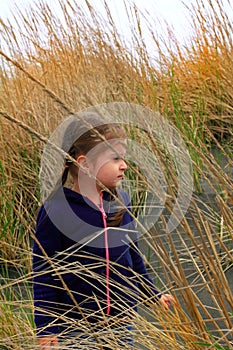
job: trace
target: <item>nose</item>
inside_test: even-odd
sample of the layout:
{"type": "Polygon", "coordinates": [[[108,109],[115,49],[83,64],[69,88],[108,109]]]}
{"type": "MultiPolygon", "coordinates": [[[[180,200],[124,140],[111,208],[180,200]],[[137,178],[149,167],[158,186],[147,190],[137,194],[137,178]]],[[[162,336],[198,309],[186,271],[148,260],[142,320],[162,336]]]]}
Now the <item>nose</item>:
{"type": "Polygon", "coordinates": [[[125,171],[127,169],[127,165],[124,159],[121,159],[120,168],[120,170],[125,171]]]}

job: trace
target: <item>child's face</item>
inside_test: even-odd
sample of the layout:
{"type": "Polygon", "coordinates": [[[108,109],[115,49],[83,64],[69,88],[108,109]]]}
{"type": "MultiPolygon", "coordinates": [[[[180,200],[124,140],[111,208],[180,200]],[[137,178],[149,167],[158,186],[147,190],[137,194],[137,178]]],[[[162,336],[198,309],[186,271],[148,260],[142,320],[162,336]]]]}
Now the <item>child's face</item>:
{"type": "Polygon", "coordinates": [[[120,183],[123,178],[125,170],[127,169],[127,165],[124,159],[126,151],[126,145],[122,140],[121,142],[114,140],[109,140],[108,143],[112,146],[110,147],[104,148],[103,152],[100,153],[97,157],[90,169],[91,173],[96,177],[98,181],[106,187],[110,189],[111,188],[116,188],[120,183]]]}

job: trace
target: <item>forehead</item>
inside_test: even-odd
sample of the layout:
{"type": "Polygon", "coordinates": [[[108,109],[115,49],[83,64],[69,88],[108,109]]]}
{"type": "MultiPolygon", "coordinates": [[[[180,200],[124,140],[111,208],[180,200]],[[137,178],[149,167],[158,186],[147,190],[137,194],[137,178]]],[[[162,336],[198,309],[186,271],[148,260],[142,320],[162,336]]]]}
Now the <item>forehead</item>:
{"type": "Polygon", "coordinates": [[[87,154],[87,156],[93,159],[95,159],[97,156],[98,158],[102,156],[106,157],[114,153],[125,155],[126,151],[127,143],[125,139],[118,138],[116,139],[112,139],[104,141],[100,143],[91,149],[87,154]]]}
{"type": "Polygon", "coordinates": [[[122,139],[112,139],[105,142],[106,151],[113,152],[121,153],[125,153],[126,151],[127,144],[126,140],[122,139]]]}

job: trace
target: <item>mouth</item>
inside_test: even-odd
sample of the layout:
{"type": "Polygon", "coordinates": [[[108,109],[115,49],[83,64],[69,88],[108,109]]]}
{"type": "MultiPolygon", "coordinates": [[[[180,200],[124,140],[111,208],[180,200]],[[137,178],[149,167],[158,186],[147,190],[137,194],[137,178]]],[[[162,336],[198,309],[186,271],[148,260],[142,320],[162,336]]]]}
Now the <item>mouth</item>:
{"type": "Polygon", "coordinates": [[[118,175],[114,182],[118,182],[122,180],[123,179],[123,175],[119,175],[119,177],[118,175]]]}

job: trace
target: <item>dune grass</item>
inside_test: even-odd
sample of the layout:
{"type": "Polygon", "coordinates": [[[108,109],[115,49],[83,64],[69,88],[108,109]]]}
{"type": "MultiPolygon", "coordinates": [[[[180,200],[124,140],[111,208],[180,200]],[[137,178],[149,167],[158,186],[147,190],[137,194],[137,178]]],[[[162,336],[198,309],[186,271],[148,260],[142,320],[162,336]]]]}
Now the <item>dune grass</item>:
{"type": "MultiPolygon", "coordinates": [[[[232,289],[232,242],[233,226],[232,215],[233,197],[232,174],[233,161],[232,72],[232,27],[230,18],[219,1],[208,0],[208,6],[197,0],[195,6],[185,10],[190,12],[194,30],[189,42],[183,46],[170,30],[164,37],[156,37],[155,24],[152,19],[126,2],[129,22],[134,25],[132,31],[133,53],[119,34],[116,25],[111,19],[111,13],[106,2],[107,21],[99,15],[92,4],[86,1],[88,10],[79,7],[77,2],[58,1],[63,19],[55,14],[50,7],[42,2],[26,12],[20,10],[16,16],[17,24],[1,22],[0,116],[1,120],[0,146],[1,158],[0,168],[1,228],[0,253],[1,265],[0,344],[9,349],[37,349],[32,313],[31,245],[34,234],[36,213],[40,202],[38,178],[41,154],[47,138],[60,122],[68,115],[93,105],[117,101],[139,104],[160,113],[174,124],[179,130],[192,158],[194,185],[192,200],[185,217],[172,234],[166,231],[166,221],[173,209],[177,193],[177,174],[169,158],[151,141],[150,136],[133,134],[137,141],[150,146],[151,151],[158,155],[164,170],[169,195],[162,213],[155,227],[142,237],[140,242],[148,268],[152,277],[162,292],[169,291],[176,296],[178,306],[167,313],[143,298],[139,300],[140,313],[134,317],[133,325],[137,349],[160,349],[230,349],[232,345],[232,310],[233,306],[232,289]],[[143,41],[143,24],[148,26],[156,54],[149,52],[143,41]]],[[[127,174],[136,189],[133,205],[137,205],[139,198],[143,201],[146,195],[147,182],[145,177],[139,177],[134,164],[127,174]]],[[[115,350],[114,335],[107,337],[115,350]]],[[[71,323],[68,318],[63,322],[71,323]]],[[[59,270],[55,263],[54,270],[59,270]]],[[[152,180],[156,187],[156,179],[152,180]]]]}

